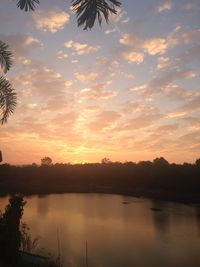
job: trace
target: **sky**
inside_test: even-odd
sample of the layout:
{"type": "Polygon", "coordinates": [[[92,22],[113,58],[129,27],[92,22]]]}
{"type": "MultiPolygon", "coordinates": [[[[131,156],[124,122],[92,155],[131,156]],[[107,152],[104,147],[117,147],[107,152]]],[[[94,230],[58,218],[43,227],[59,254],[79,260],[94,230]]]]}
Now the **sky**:
{"type": "Polygon", "coordinates": [[[170,1],[150,0],[121,0],[122,6],[118,11],[118,15],[110,18],[109,25],[103,22],[101,28],[97,23],[92,30],[85,31],[77,26],[76,18],[70,8],[70,1],[58,0],[42,0],[40,5],[35,12],[24,12],[16,8],[16,1],[8,0],[0,0],[0,40],[8,44],[14,55],[14,64],[6,76],[10,81],[17,92],[18,100],[17,108],[6,124],[0,127],[0,148],[3,152],[4,162],[15,164],[23,164],[40,163],[40,159],[46,156],[51,157],[54,163],[59,162],[67,163],[100,162],[102,158],[106,157],[113,161],[135,161],[150,160],[162,156],[170,162],[180,163],[187,162],[193,162],[200,157],[200,15],[200,0],[174,0],[170,1]]]}

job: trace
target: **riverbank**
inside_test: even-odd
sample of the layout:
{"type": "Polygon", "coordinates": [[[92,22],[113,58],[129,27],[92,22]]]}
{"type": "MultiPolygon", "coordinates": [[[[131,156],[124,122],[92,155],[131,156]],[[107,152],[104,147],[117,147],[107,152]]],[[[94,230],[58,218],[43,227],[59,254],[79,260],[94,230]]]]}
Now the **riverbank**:
{"type": "Polygon", "coordinates": [[[68,164],[58,164],[50,166],[20,166],[0,165],[0,194],[4,195],[8,194],[21,193],[25,195],[38,195],[68,193],[103,193],[127,195],[138,197],[142,197],[149,198],[186,203],[200,203],[200,166],[189,164],[178,165],[174,164],[156,164],[149,162],[137,163],[139,164],[131,163],[87,164],[78,164],[74,165],[68,164]]]}

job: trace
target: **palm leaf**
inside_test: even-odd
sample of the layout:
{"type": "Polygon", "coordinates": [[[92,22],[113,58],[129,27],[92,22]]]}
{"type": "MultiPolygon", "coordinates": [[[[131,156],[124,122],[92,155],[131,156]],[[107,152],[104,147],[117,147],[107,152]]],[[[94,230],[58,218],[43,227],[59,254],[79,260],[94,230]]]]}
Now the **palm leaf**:
{"type": "Polygon", "coordinates": [[[72,0],[72,9],[76,14],[77,18],[78,26],[80,26],[84,25],[84,30],[89,28],[90,30],[94,25],[96,18],[101,26],[103,16],[108,24],[109,18],[109,14],[112,13],[117,14],[117,12],[116,8],[120,6],[121,4],[119,1],[115,0],[72,0]]]}
{"type": "Polygon", "coordinates": [[[0,66],[5,74],[10,68],[12,64],[13,55],[12,54],[10,50],[9,49],[8,45],[1,41],[0,42],[0,66]]]}
{"type": "Polygon", "coordinates": [[[28,11],[34,11],[37,4],[40,4],[40,1],[38,0],[18,0],[17,4],[17,8],[18,6],[21,10],[28,11]]]}
{"type": "Polygon", "coordinates": [[[13,113],[17,103],[17,99],[16,94],[12,86],[8,80],[5,77],[1,76],[0,79],[0,111],[1,109],[0,123],[3,124],[7,122],[9,116],[13,113]]]}

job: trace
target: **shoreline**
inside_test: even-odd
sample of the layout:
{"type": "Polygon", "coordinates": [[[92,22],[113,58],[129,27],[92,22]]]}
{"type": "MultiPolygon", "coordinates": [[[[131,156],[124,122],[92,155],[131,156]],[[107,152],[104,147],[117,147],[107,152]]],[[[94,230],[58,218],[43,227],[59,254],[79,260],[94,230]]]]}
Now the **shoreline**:
{"type": "Polygon", "coordinates": [[[140,190],[124,190],[126,189],[118,190],[113,190],[113,188],[107,188],[103,187],[96,189],[98,188],[92,190],[87,188],[76,188],[72,187],[74,188],[68,188],[68,190],[60,190],[41,192],[34,191],[30,192],[21,191],[11,192],[0,192],[0,197],[2,197],[14,194],[21,194],[28,197],[28,196],[32,196],[36,195],[41,196],[57,194],[106,194],[119,195],[140,198],[146,198],[159,201],[173,202],[190,205],[191,204],[200,204],[200,194],[176,192],[156,191],[142,189],[140,190]]]}

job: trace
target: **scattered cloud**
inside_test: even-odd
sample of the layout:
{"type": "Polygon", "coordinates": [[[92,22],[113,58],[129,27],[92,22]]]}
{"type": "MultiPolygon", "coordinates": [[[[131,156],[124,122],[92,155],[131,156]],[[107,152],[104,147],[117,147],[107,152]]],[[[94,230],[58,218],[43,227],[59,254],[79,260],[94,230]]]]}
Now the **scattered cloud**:
{"type": "Polygon", "coordinates": [[[33,15],[32,14],[34,21],[35,19],[36,28],[42,31],[47,32],[55,33],[58,31],[63,30],[65,26],[69,21],[70,17],[69,14],[61,10],[49,10],[51,11],[43,10],[39,10],[41,11],[34,12],[33,15]]]}
{"type": "Polygon", "coordinates": [[[168,47],[167,44],[166,40],[161,38],[155,38],[151,39],[144,41],[143,47],[146,52],[150,55],[164,54],[166,51],[168,47]]]}
{"type": "Polygon", "coordinates": [[[99,83],[94,85],[90,87],[85,88],[80,91],[80,95],[82,100],[92,100],[103,99],[105,100],[116,96],[117,94],[117,92],[113,90],[108,90],[107,88],[110,84],[110,82],[105,82],[103,83],[99,83]]]}
{"type": "Polygon", "coordinates": [[[83,43],[75,42],[71,40],[64,43],[65,47],[66,47],[73,50],[74,52],[74,54],[81,55],[88,54],[96,52],[100,49],[100,46],[92,46],[85,43],[83,43]]]}
{"type": "Polygon", "coordinates": [[[105,33],[107,35],[113,33],[117,31],[117,28],[112,28],[114,29],[106,30],[105,33]]]}
{"type": "Polygon", "coordinates": [[[31,35],[20,34],[10,35],[0,34],[0,40],[8,44],[10,47],[16,58],[17,57],[23,58],[26,56],[33,50],[37,48],[41,48],[43,47],[43,43],[37,38],[31,35]]]}
{"type": "Polygon", "coordinates": [[[74,75],[77,80],[81,82],[93,82],[97,80],[99,76],[100,75],[96,72],[75,72],[75,74],[74,75]]]}
{"type": "Polygon", "coordinates": [[[156,11],[160,13],[167,10],[171,10],[173,6],[172,2],[170,1],[167,1],[160,3],[155,7],[156,11]]]}
{"type": "Polygon", "coordinates": [[[162,93],[166,93],[168,94],[170,90],[178,90],[177,86],[173,84],[176,82],[176,81],[184,79],[191,79],[195,77],[196,75],[196,73],[194,71],[190,70],[174,70],[164,74],[164,75],[153,78],[150,82],[142,85],[134,86],[130,87],[129,90],[137,92],[140,94],[148,96],[150,96],[162,93]]]}
{"type": "Polygon", "coordinates": [[[139,64],[143,62],[144,60],[144,55],[143,53],[135,52],[123,52],[122,55],[122,57],[130,63],[135,63],[139,64]]]}
{"type": "Polygon", "coordinates": [[[57,57],[59,59],[64,59],[68,58],[68,54],[64,52],[61,50],[59,52],[58,50],[57,57]]]}
{"type": "Polygon", "coordinates": [[[193,3],[185,3],[184,5],[183,3],[183,7],[182,5],[183,9],[187,10],[191,10],[195,8],[195,4],[193,3]]]}
{"type": "Polygon", "coordinates": [[[97,131],[102,130],[106,128],[112,128],[115,124],[115,123],[121,116],[120,114],[114,111],[108,110],[107,111],[103,111],[99,114],[97,115],[96,120],[88,124],[88,128],[92,131],[97,131]]]}

